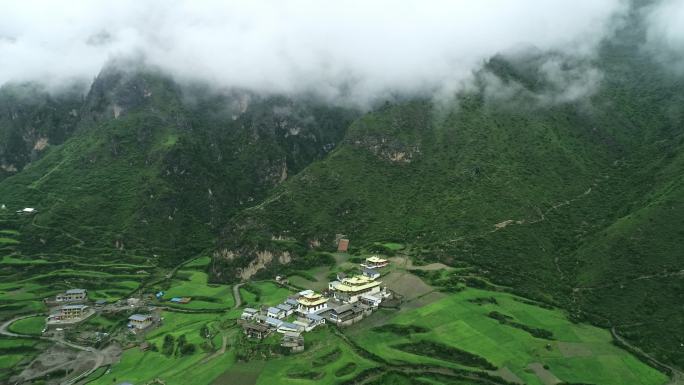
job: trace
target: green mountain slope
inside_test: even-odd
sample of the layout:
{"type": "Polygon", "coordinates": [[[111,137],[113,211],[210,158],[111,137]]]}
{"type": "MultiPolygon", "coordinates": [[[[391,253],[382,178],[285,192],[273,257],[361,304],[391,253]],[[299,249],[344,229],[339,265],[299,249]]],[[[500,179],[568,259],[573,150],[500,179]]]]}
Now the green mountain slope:
{"type": "Polygon", "coordinates": [[[0,180],[21,171],[28,163],[39,158],[48,146],[61,144],[71,135],[79,119],[79,111],[83,100],[78,86],[63,90],[53,95],[38,84],[28,83],[22,84],[10,84],[0,87],[0,180]]]}
{"type": "Polygon", "coordinates": [[[9,212],[25,207],[36,207],[39,213],[30,220],[22,219],[17,226],[23,237],[19,251],[25,255],[48,254],[72,255],[90,259],[119,259],[140,255],[170,266],[212,246],[216,230],[237,211],[258,201],[273,187],[334,147],[354,115],[343,109],[324,107],[312,102],[301,103],[281,97],[259,97],[245,93],[218,93],[208,90],[183,89],[164,76],[148,70],[127,72],[109,66],[97,78],[81,108],[76,130],[64,144],[50,147],[43,158],[28,165],[23,171],[0,182],[0,195],[9,212]]]}
{"type": "Polygon", "coordinates": [[[519,61],[494,58],[485,70],[523,89],[512,102],[492,99],[486,88],[462,95],[448,106],[421,101],[386,106],[359,119],[351,126],[340,147],[276,189],[264,203],[242,211],[224,230],[212,266],[214,275],[228,281],[241,277],[256,255],[266,252],[298,254],[311,244],[332,250],[336,238],[344,233],[357,247],[385,241],[408,242],[416,259],[476,265],[480,275],[527,296],[566,307],[574,318],[613,327],[663,360],[684,367],[684,317],[682,312],[684,256],[682,169],[684,106],[681,79],[639,53],[639,28],[628,27],[603,48],[594,63],[605,75],[598,91],[588,102],[539,104],[529,96],[547,88],[535,59],[519,61]]]}

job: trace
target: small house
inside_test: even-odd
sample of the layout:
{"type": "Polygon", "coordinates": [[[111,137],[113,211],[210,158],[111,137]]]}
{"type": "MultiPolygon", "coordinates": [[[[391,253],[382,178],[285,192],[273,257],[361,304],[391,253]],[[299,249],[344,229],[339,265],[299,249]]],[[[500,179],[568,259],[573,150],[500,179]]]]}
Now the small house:
{"type": "Polygon", "coordinates": [[[128,319],[129,322],[127,327],[135,329],[140,330],[144,329],[148,327],[152,324],[153,320],[152,316],[148,314],[132,314],[128,319]]]}
{"type": "Polygon", "coordinates": [[[294,323],[303,327],[304,331],[308,332],[312,330],[316,327],[325,323],[325,318],[319,315],[315,314],[309,314],[304,317],[300,318],[296,321],[294,323]]]}
{"type": "Polygon", "coordinates": [[[277,332],[280,333],[292,332],[301,333],[304,329],[301,325],[293,324],[295,323],[286,322],[282,322],[277,328],[277,332]]]}
{"type": "Polygon", "coordinates": [[[367,277],[373,280],[374,280],[380,277],[380,274],[378,270],[376,269],[364,268],[362,274],[367,277]]]}
{"type": "Polygon", "coordinates": [[[289,305],[293,307],[294,308],[296,308],[298,305],[297,299],[293,298],[288,298],[284,303],[289,305]]]}
{"type": "Polygon", "coordinates": [[[365,306],[357,304],[347,304],[336,308],[332,310],[329,316],[331,321],[343,326],[349,325],[357,322],[361,320],[367,312],[365,306]]]}
{"type": "Polygon", "coordinates": [[[253,320],[258,313],[259,313],[257,309],[251,308],[245,308],[242,313],[240,318],[243,320],[253,320]]]}
{"type": "Polygon", "coordinates": [[[60,307],[56,313],[49,316],[49,321],[58,321],[73,320],[77,320],[84,317],[87,313],[89,307],[85,305],[79,304],[77,305],[65,305],[60,307]]]}
{"type": "Polygon", "coordinates": [[[272,318],[279,319],[285,318],[286,314],[285,310],[282,309],[278,307],[269,307],[267,310],[267,316],[272,318]]]}
{"type": "Polygon", "coordinates": [[[17,211],[17,213],[24,214],[34,214],[38,211],[34,208],[27,207],[21,210],[17,211]]]}
{"type": "Polygon", "coordinates": [[[284,321],[275,318],[266,316],[266,315],[259,314],[254,317],[254,320],[258,323],[263,324],[270,327],[277,328],[284,321]]]}
{"type": "Polygon", "coordinates": [[[359,297],[359,302],[365,305],[369,306],[373,308],[377,308],[380,304],[382,301],[382,297],[380,296],[368,294],[364,294],[359,297]]]}
{"type": "Polygon", "coordinates": [[[289,348],[293,352],[300,352],[304,350],[304,339],[300,333],[294,332],[285,332],[281,341],[281,346],[285,348],[289,348]]]}
{"type": "Polygon", "coordinates": [[[190,301],[193,299],[190,297],[174,297],[170,299],[170,302],[181,304],[185,304],[190,303],[190,301]]]}
{"type": "Polygon", "coordinates": [[[262,339],[266,337],[270,332],[269,327],[263,324],[253,323],[244,323],[243,326],[243,331],[246,336],[250,338],[262,339]]]}
{"type": "Polygon", "coordinates": [[[348,251],[349,243],[349,239],[348,239],[343,238],[338,241],[338,246],[337,251],[343,253],[348,251]]]}
{"type": "Polygon", "coordinates": [[[285,303],[275,306],[285,312],[285,316],[289,316],[290,315],[294,312],[294,308],[293,306],[286,303],[285,303]]]}
{"type": "Polygon", "coordinates": [[[56,302],[84,302],[87,298],[87,289],[69,289],[63,293],[57,294],[56,299],[55,297],[56,302]]]}

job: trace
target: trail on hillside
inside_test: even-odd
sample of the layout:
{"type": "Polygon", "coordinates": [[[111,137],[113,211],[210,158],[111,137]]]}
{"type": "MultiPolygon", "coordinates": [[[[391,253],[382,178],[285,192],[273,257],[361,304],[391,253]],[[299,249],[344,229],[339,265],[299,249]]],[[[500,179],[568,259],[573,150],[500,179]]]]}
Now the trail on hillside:
{"type": "MultiPolygon", "coordinates": [[[[45,314],[37,313],[14,317],[0,325],[0,335],[17,338],[25,338],[46,340],[75,349],[91,353],[94,359],[94,363],[92,368],[79,374],[73,378],[62,381],[59,385],[71,385],[88,376],[104,364],[105,358],[104,354],[99,350],[91,347],[78,345],[60,338],[55,337],[37,336],[27,335],[10,332],[8,328],[13,323],[22,319],[39,316],[43,316],[45,314]]],[[[50,372],[59,369],[59,367],[51,368],[46,372],[34,375],[33,378],[41,377],[50,372]]],[[[28,381],[32,379],[24,379],[28,381]]]]}

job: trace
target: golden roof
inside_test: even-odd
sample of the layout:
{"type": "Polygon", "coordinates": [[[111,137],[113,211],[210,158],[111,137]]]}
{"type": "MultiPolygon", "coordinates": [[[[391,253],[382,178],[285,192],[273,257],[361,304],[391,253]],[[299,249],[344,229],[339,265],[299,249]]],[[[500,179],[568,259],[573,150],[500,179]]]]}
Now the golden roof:
{"type": "Polygon", "coordinates": [[[297,301],[301,304],[305,306],[314,306],[322,304],[328,301],[328,299],[323,297],[321,294],[313,293],[315,294],[311,294],[300,296],[297,301]]]}
{"type": "Polygon", "coordinates": [[[380,285],[382,282],[373,280],[365,276],[361,276],[357,275],[350,278],[344,278],[339,284],[335,285],[334,290],[345,292],[356,292],[361,291],[375,287],[380,285]]]}
{"type": "Polygon", "coordinates": [[[385,263],[388,261],[385,259],[381,258],[377,256],[373,256],[366,258],[367,263],[368,262],[375,263],[385,263]]]}

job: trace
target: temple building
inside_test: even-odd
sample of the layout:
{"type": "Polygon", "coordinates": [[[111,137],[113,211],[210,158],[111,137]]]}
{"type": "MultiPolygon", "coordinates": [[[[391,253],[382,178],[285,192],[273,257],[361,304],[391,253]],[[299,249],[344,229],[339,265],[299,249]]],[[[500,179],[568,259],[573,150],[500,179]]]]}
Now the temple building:
{"type": "Polygon", "coordinates": [[[344,303],[353,303],[358,302],[361,296],[367,295],[382,294],[381,282],[363,275],[358,275],[348,278],[344,278],[340,281],[333,281],[329,283],[329,290],[332,292],[335,299],[344,303]]]}
{"type": "Polygon", "coordinates": [[[366,258],[364,263],[361,264],[362,267],[372,269],[385,267],[389,265],[389,261],[387,259],[381,258],[377,256],[373,256],[366,258]]]}
{"type": "Polygon", "coordinates": [[[324,297],[320,294],[312,292],[308,292],[303,294],[297,299],[298,305],[297,311],[304,316],[308,314],[321,312],[326,310],[328,306],[328,299],[324,297]]]}

